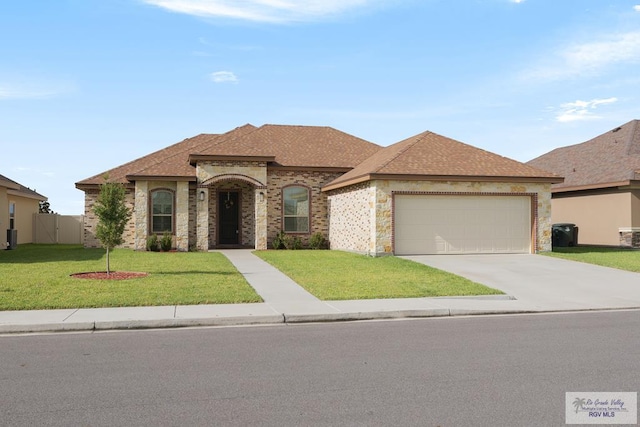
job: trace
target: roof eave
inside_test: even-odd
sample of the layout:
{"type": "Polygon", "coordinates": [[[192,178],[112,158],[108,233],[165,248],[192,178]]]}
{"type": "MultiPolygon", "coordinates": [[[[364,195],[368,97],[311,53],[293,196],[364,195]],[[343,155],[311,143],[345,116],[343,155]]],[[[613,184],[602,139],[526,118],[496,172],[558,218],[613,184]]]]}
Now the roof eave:
{"type": "Polygon", "coordinates": [[[7,194],[19,197],[27,198],[41,201],[45,201],[49,199],[48,198],[36,192],[30,191],[32,192],[27,192],[22,190],[8,189],[7,194]]]}
{"type": "Polygon", "coordinates": [[[183,182],[185,181],[190,182],[194,182],[197,180],[196,176],[190,176],[168,175],[165,176],[161,175],[140,175],[132,174],[126,176],[126,179],[131,182],[138,181],[178,181],[183,182]]]}
{"type": "Polygon", "coordinates": [[[627,181],[622,181],[603,183],[589,184],[585,185],[571,186],[556,188],[552,188],[552,193],[576,192],[577,191],[594,190],[610,188],[625,189],[640,189],[640,180],[625,180],[627,181]]]}

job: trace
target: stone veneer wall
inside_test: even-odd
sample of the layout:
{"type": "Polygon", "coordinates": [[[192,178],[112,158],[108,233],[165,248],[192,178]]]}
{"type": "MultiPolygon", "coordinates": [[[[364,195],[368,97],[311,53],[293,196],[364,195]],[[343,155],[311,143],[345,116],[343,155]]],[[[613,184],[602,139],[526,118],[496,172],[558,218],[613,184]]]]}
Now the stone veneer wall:
{"type": "Polygon", "coordinates": [[[368,182],[332,191],[328,197],[330,211],[329,220],[329,239],[331,249],[344,250],[367,254],[371,253],[373,241],[372,237],[373,229],[372,225],[375,220],[375,209],[372,201],[374,195],[369,183],[368,182]]]}
{"type": "Polygon", "coordinates": [[[330,192],[332,223],[341,228],[330,231],[333,238],[331,242],[333,248],[359,252],[363,252],[363,239],[368,238],[367,252],[372,255],[385,255],[393,253],[393,192],[408,192],[427,193],[431,192],[456,193],[537,194],[537,206],[533,207],[532,217],[537,217],[537,224],[534,224],[536,235],[536,251],[551,251],[551,197],[550,184],[540,183],[445,182],[427,181],[405,181],[377,180],[367,184],[371,187],[369,191],[361,184],[330,192]],[[376,213],[373,217],[367,214],[374,208],[376,213]],[[336,215],[342,216],[343,220],[333,219],[336,215]],[[368,196],[368,205],[362,200],[368,196]],[[349,211],[349,206],[353,206],[353,212],[349,211]],[[338,236],[341,229],[343,234],[338,236]],[[360,209],[364,213],[357,213],[360,209]],[[346,230],[353,230],[349,234],[346,230]]]}
{"type": "MultiPolygon", "coordinates": [[[[620,229],[619,234],[620,242],[620,246],[624,247],[635,248],[640,248],[640,228],[626,228],[624,229],[620,229]]],[[[578,242],[580,242],[579,237],[578,238],[578,242]]]]}
{"type": "MultiPolygon", "coordinates": [[[[99,189],[85,190],[85,210],[84,233],[84,247],[89,248],[96,248],[101,247],[101,242],[95,237],[95,231],[98,221],[93,209],[99,194],[99,189]]],[[[135,235],[136,213],[134,209],[134,205],[135,189],[126,187],[125,204],[132,212],[132,216],[125,228],[123,237],[125,242],[119,247],[130,248],[135,248],[135,235]]]]}
{"type": "Polygon", "coordinates": [[[310,190],[310,233],[296,233],[307,246],[310,236],[318,231],[328,238],[329,228],[327,195],[321,191],[321,188],[341,175],[342,173],[331,172],[276,170],[268,170],[267,185],[267,215],[268,219],[267,228],[267,240],[269,249],[274,237],[283,230],[282,213],[282,188],[292,185],[307,186],[310,190]]]}

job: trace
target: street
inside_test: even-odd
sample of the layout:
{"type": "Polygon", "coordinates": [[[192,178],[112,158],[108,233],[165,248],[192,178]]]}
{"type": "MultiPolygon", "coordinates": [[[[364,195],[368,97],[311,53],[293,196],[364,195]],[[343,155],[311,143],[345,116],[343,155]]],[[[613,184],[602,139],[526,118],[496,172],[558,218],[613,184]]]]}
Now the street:
{"type": "Polygon", "coordinates": [[[416,319],[411,320],[246,327],[151,330],[11,336],[0,336],[0,426],[44,425],[48,426],[179,425],[352,425],[489,426],[561,426],[565,420],[565,391],[640,391],[640,311],[607,311],[601,312],[416,319]]]}

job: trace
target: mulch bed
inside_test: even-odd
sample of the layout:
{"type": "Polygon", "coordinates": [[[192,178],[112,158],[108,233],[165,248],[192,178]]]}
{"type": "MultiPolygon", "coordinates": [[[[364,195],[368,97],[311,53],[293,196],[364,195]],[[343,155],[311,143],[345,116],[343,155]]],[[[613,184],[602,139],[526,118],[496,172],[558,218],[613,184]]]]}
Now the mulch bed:
{"type": "Polygon", "coordinates": [[[128,279],[144,277],[148,275],[148,273],[142,272],[132,272],[116,271],[112,271],[108,274],[104,272],[89,272],[77,273],[70,275],[73,277],[83,279],[113,280],[124,280],[128,279]]]}

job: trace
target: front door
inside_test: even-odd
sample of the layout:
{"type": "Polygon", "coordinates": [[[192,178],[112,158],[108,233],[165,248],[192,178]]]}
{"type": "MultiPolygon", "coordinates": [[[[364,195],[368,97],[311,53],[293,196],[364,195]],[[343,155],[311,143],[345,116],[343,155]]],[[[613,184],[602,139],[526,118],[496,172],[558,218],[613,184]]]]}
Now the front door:
{"type": "Polygon", "coordinates": [[[218,194],[218,216],[219,244],[224,245],[236,245],[240,243],[239,216],[239,193],[236,191],[220,191],[218,194]]]}

